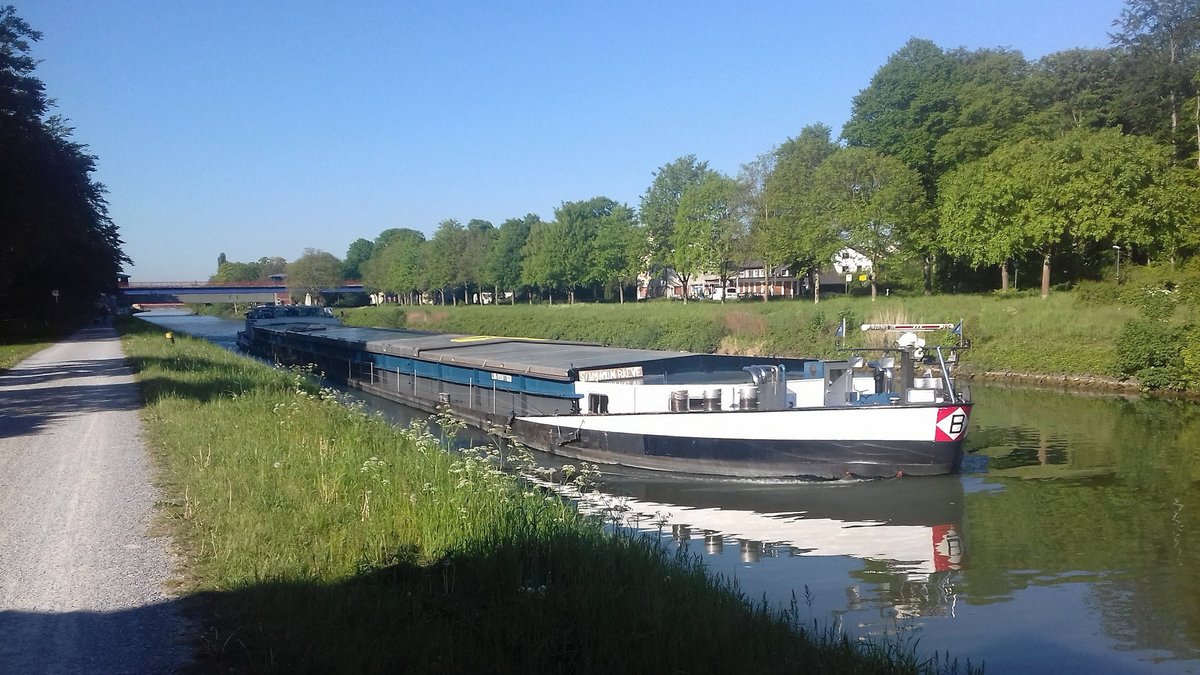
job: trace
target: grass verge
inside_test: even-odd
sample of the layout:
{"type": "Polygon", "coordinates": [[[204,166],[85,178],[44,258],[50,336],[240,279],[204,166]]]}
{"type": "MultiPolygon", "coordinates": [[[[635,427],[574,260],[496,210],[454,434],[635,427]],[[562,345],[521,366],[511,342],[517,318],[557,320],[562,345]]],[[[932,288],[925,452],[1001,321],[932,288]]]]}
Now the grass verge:
{"type": "Polygon", "coordinates": [[[740,302],[721,304],[707,301],[684,304],[658,301],[620,304],[481,306],[421,308],[374,307],[345,310],[348,322],[363,325],[406,327],[454,332],[582,340],[620,346],[713,353],[717,351],[795,356],[832,356],[835,329],[844,316],[850,329],[846,345],[862,344],[864,338],[857,328],[860,323],[885,321],[952,322],[964,319],[965,334],[974,344],[963,364],[974,372],[992,371],[1109,376],[1117,374],[1115,345],[1123,324],[1135,311],[1117,304],[1082,304],[1071,293],[1056,293],[1046,300],[1027,294],[948,295],[925,297],[880,297],[875,303],[866,298],[837,297],[814,304],[808,301],[740,302]]]}
{"type": "Polygon", "coordinates": [[[905,645],[860,643],[810,627],[797,606],[781,611],[749,604],[732,583],[710,579],[697,559],[672,553],[632,533],[609,534],[601,522],[581,516],[569,504],[498,469],[501,451],[490,447],[451,456],[425,428],[398,429],[316,387],[300,374],[278,371],[182,335],[172,344],[163,340],[158,329],[133,320],[123,325],[126,352],[137,367],[145,400],[148,441],[161,465],[165,514],[186,557],[185,593],[197,601],[206,627],[200,669],[251,672],[880,672],[929,672],[958,670],[949,660],[920,660],[905,645]]]}

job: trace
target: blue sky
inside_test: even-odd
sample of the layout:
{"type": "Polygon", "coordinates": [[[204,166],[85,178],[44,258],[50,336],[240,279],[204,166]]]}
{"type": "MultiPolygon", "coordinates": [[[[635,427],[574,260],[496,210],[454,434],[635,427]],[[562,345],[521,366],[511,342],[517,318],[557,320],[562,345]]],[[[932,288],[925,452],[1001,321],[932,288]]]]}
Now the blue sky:
{"type": "Polygon", "coordinates": [[[810,123],[825,122],[837,133],[850,114],[852,98],[910,37],[928,38],[944,48],[1010,47],[1032,59],[1066,48],[1107,46],[1111,24],[1125,4],[1118,0],[731,2],[657,0],[594,2],[259,2],[131,0],[11,0],[23,18],[45,36],[32,50],[49,95],[99,160],[97,178],[109,188],[110,213],[121,229],[134,281],[201,280],[214,273],[219,252],[241,262],[274,255],[294,259],[311,246],[343,257],[351,241],[402,226],[430,233],[442,219],[501,221],[533,212],[549,220],[560,203],[603,195],[635,207],[659,166],[690,153],[729,175],[810,123]]]}

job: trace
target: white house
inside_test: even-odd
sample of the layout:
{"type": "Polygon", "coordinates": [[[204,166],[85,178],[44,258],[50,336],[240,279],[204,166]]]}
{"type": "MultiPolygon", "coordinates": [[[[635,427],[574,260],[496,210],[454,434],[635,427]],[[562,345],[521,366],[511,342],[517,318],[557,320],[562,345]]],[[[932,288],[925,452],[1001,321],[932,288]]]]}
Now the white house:
{"type": "Polygon", "coordinates": [[[860,273],[871,274],[873,269],[872,261],[868,258],[855,250],[851,248],[847,247],[836,253],[833,258],[833,269],[839,275],[860,273]]]}

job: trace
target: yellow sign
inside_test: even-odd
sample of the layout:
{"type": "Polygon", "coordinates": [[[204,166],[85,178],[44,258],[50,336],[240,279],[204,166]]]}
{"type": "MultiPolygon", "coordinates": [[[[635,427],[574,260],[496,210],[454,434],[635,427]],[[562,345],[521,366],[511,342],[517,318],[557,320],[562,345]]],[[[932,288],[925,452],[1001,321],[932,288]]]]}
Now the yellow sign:
{"type": "Polygon", "coordinates": [[[866,274],[860,274],[859,277],[859,281],[861,282],[865,282],[868,278],[866,274]]]}

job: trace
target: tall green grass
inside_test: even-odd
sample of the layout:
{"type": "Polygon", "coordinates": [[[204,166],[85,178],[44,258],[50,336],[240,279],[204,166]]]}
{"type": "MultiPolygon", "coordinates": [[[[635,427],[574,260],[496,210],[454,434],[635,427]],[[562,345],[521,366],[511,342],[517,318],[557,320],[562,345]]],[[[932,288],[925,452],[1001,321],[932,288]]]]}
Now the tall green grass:
{"type": "Polygon", "coordinates": [[[347,321],[361,325],[406,326],[440,331],[582,340],[631,347],[702,352],[730,352],[798,356],[828,356],[834,352],[834,332],[842,317],[847,317],[849,346],[864,341],[857,329],[859,324],[890,317],[913,322],[965,322],[965,333],[973,345],[963,362],[970,370],[1107,376],[1116,374],[1115,342],[1123,324],[1135,311],[1117,304],[1083,304],[1070,293],[1056,293],[1046,300],[1027,294],[956,295],[869,298],[835,298],[816,304],[801,300],[726,303],[696,302],[687,304],[664,302],[614,304],[464,306],[428,308],[363,308],[347,311],[347,321]]]}
{"type": "MultiPolygon", "coordinates": [[[[186,594],[195,601],[205,626],[200,669],[242,672],[869,672],[928,672],[958,669],[950,660],[919,660],[907,645],[859,643],[814,627],[797,604],[782,611],[747,602],[732,583],[709,578],[698,559],[672,552],[633,533],[607,531],[600,521],[582,516],[567,502],[500,469],[509,452],[496,445],[451,455],[425,426],[398,429],[312,383],[301,373],[275,370],[182,335],[169,344],[156,329],[134,321],[126,326],[126,350],[139,372],[150,443],[159,458],[165,496],[163,510],[185,554],[186,594]]],[[[569,477],[586,490],[586,470],[569,477]]]]}

